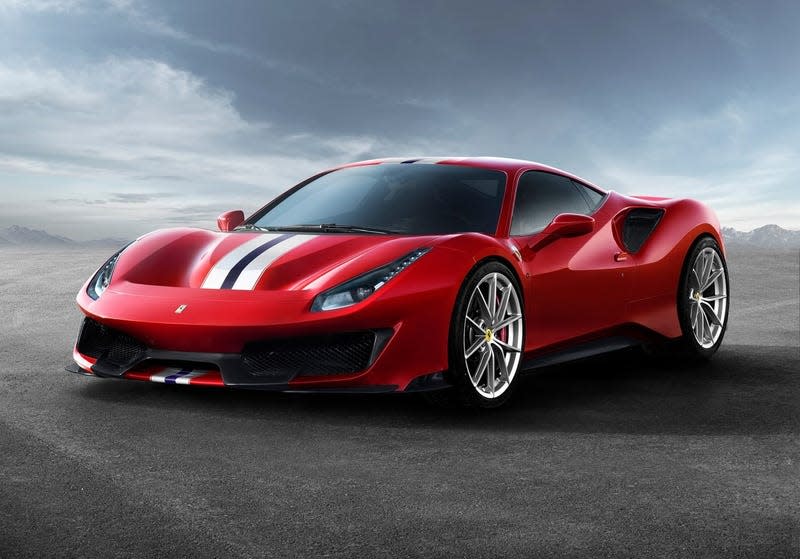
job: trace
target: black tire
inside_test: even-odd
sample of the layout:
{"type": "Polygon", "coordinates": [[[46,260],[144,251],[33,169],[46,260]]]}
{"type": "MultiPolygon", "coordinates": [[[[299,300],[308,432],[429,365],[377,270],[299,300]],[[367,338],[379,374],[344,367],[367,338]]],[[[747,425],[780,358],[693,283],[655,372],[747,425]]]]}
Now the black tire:
{"type": "Polygon", "coordinates": [[[522,327],[521,334],[522,345],[524,349],[524,307],[521,289],[516,277],[506,265],[496,261],[490,261],[474,269],[464,281],[458,295],[451,320],[448,351],[449,359],[449,369],[445,376],[453,386],[451,389],[437,391],[426,395],[426,400],[436,405],[447,407],[459,406],[477,408],[496,408],[507,402],[516,386],[520,368],[518,364],[513,375],[502,393],[492,398],[484,396],[470,380],[463,347],[465,315],[471,295],[480,282],[488,275],[494,273],[502,274],[509,281],[516,293],[519,301],[522,327]]]}
{"type": "Polygon", "coordinates": [[[677,292],[677,307],[682,335],[675,345],[679,357],[702,361],[710,359],[719,348],[723,340],[728,323],[730,288],[728,266],[717,242],[711,236],[703,236],[697,240],[688,253],[683,265],[677,292]],[[696,284],[692,270],[699,255],[708,249],[713,250],[717,255],[722,265],[722,277],[724,277],[725,295],[726,297],[719,335],[713,344],[706,348],[700,343],[695,335],[692,323],[692,304],[690,300],[690,296],[696,284]]]}

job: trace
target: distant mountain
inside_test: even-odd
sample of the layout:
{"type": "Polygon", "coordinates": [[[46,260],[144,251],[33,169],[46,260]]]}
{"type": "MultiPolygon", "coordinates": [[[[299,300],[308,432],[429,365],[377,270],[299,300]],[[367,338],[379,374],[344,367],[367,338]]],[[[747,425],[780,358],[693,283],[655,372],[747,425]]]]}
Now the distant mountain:
{"type": "Polygon", "coordinates": [[[65,237],[50,234],[42,230],[31,229],[23,226],[13,225],[4,229],[0,229],[0,237],[12,244],[25,245],[69,245],[74,244],[74,241],[65,237]]]}
{"type": "Polygon", "coordinates": [[[45,246],[64,247],[62,248],[84,246],[89,247],[93,246],[100,247],[121,247],[129,241],[123,239],[107,238],[102,239],[78,242],[63,236],[51,234],[42,230],[33,229],[17,225],[13,225],[0,230],[0,246],[45,246]]]}
{"type": "Polygon", "coordinates": [[[770,224],[755,229],[748,232],[742,232],[730,227],[723,227],[722,231],[725,242],[730,245],[742,245],[773,249],[795,249],[800,248],[800,231],[791,230],[787,230],[775,224],[770,224]]]}

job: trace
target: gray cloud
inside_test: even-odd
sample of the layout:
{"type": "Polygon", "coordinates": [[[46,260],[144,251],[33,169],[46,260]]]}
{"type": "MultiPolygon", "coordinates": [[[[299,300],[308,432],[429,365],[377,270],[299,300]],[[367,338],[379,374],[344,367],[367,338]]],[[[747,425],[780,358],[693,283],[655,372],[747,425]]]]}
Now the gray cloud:
{"type": "Polygon", "coordinates": [[[137,0],[0,0],[0,22],[7,31],[0,38],[0,187],[9,202],[0,211],[0,223],[31,216],[36,226],[79,237],[94,234],[98,226],[133,232],[183,220],[211,225],[218,212],[236,206],[252,212],[279,191],[322,168],[341,162],[382,155],[453,154],[501,155],[538,160],[577,172],[598,183],[624,191],[696,197],[713,203],[725,223],[746,229],[769,221],[800,228],[800,205],[795,186],[800,176],[795,146],[800,145],[797,57],[800,41],[793,29],[800,7],[788,1],[757,5],[716,2],[575,2],[427,3],[347,1],[334,3],[168,2],[137,0]],[[82,199],[82,217],[73,223],[63,215],[65,207],[82,199]]]}
{"type": "Polygon", "coordinates": [[[159,193],[146,193],[127,192],[123,193],[116,193],[111,195],[111,201],[114,202],[129,204],[142,204],[165,198],[169,198],[174,196],[174,194],[169,192],[159,193]]]}
{"type": "Polygon", "coordinates": [[[60,205],[76,205],[80,206],[89,205],[89,206],[96,205],[104,205],[108,203],[108,201],[104,199],[96,199],[74,198],[52,198],[47,200],[47,203],[51,204],[60,205]]]}

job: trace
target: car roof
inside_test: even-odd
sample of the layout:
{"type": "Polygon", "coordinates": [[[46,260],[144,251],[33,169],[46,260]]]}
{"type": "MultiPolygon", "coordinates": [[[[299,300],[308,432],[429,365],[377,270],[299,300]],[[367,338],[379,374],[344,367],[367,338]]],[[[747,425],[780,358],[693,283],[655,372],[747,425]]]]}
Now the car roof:
{"type": "Polygon", "coordinates": [[[384,164],[434,164],[457,165],[503,171],[512,176],[520,171],[535,170],[560,174],[593,187],[604,192],[602,188],[584,179],[573,174],[551,166],[536,162],[518,159],[498,157],[463,157],[397,157],[381,158],[354,162],[336,167],[336,169],[360,166],[384,164]]]}

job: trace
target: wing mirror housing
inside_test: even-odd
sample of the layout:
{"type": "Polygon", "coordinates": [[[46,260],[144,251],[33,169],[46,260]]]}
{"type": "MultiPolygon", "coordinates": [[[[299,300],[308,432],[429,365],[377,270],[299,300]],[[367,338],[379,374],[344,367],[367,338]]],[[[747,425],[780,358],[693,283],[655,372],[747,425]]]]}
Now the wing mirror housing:
{"type": "Polygon", "coordinates": [[[591,216],[580,214],[565,213],[557,215],[543,230],[543,235],[554,237],[575,237],[593,232],[595,221],[591,216]]]}
{"type": "Polygon", "coordinates": [[[223,232],[227,232],[231,231],[243,223],[245,219],[244,214],[242,210],[232,210],[222,213],[217,219],[217,225],[219,230],[223,232]]]}

